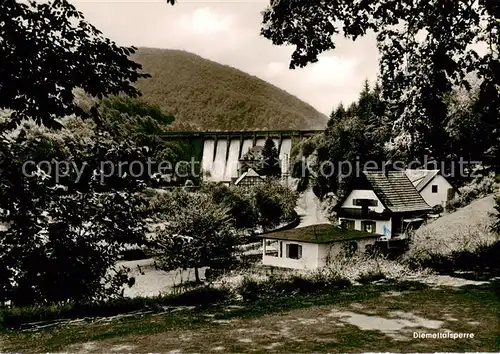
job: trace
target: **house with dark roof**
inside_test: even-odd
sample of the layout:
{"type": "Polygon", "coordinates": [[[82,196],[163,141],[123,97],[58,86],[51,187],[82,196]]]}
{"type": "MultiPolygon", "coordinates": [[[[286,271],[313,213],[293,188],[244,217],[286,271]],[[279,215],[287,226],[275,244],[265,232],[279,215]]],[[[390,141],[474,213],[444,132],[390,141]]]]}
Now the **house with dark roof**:
{"type": "Polygon", "coordinates": [[[447,202],[453,198],[458,191],[440,172],[440,170],[412,169],[408,169],[404,171],[414,186],[428,204],[432,207],[439,205],[445,207],[447,202]]]}
{"type": "Polygon", "coordinates": [[[335,208],[339,221],[345,228],[367,232],[385,236],[384,238],[389,238],[401,235],[410,228],[416,228],[422,224],[425,216],[431,209],[410,180],[404,171],[363,171],[359,177],[355,180],[351,188],[339,202],[335,208]]]}
{"type": "Polygon", "coordinates": [[[369,252],[375,243],[379,235],[362,231],[345,229],[336,225],[326,224],[322,224],[269,233],[261,236],[263,240],[263,252],[262,261],[263,265],[296,269],[314,269],[323,267],[328,265],[331,260],[342,255],[351,256],[357,253],[365,252],[369,252]]]}

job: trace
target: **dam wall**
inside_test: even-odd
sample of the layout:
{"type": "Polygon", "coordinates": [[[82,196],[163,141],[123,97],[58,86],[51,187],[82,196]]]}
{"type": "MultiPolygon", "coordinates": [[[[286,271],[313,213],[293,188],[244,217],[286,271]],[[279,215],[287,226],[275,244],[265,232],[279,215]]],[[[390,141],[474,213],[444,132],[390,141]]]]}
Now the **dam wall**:
{"type": "Polygon", "coordinates": [[[280,162],[281,160],[282,173],[288,173],[289,159],[294,144],[303,139],[323,132],[323,130],[268,130],[266,131],[240,131],[222,132],[218,131],[196,132],[173,132],[163,135],[167,138],[193,139],[202,141],[202,158],[201,165],[204,172],[207,172],[207,179],[212,181],[229,182],[234,178],[238,177],[239,160],[251,149],[255,146],[263,146],[267,138],[272,138],[278,151],[280,162]]]}

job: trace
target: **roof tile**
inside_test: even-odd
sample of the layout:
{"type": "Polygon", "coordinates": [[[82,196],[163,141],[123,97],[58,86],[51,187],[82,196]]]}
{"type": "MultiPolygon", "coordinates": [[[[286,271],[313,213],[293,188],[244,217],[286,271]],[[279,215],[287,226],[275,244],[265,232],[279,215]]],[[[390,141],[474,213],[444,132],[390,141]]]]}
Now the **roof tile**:
{"type": "Polygon", "coordinates": [[[423,211],[432,209],[429,205],[428,205],[407,176],[404,171],[389,171],[385,172],[377,171],[363,171],[364,175],[372,187],[375,193],[385,207],[394,212],[423,211]]]}

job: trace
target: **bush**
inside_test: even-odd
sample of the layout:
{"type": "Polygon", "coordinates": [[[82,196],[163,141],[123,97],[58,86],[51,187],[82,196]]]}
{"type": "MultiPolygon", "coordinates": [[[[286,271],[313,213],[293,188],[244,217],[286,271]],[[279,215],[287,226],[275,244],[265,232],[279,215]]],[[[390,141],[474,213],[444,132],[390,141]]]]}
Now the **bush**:
{"type": "Polygon", "coordinates": [[[456,197],[451,200],[447,202],[446,210],[450,212],[454,211],[459,208],[465,206],[469,204],[476,199],[482,198],[483,197],[494,192],[496,184],[496,176],[494,172],[490,172],[487,176],[478,176],[472,181],[468,184],[464,186],[459,189],[459,193],[456,197]]]}
{"type": "Polygon", "coordinates": [[[242,192],[241,188],[233,185],[229,186],[215,183],[211,183],[202,185],[202,192],[210,194],[215,202],[228,208],[228,211],[232,218],[237,229],[252,229],[256,227],[259,219],[258,210],[256,209],[255,202],[251,195],[242,192]]]}
{"type": "Polygon", "coordinates": [[[224,289],[216,289],[206,286],[202,287],[199,287],[185,292],[175,297],[171,298],[169,304],[175,305],[198,306],[204,306],[225,301],[230,297],[229,291],[224,289]]]}
{"type": "Polygon", "coordinates": [[[130,193],[101,194],[93,192],[78,194],[58,194],[45,187],[26,187],[24,195],[19,195],[24,204],[22,208],[15,208],[16,202],[9,207],[10,214],[0,220],[13,220],[8,229],[0,232],[0,258],[2,266],[0,270],[0,302],[8,302],[19,305],[49,304],[68,301],[83,302],[101,301],[120,295],[124,284],[134,284],[124,267],[115,267],[120,254],[127,244],[135,244],[143,235],[143,223],[138,210],[140,199],[130,193]],[[30,202],[25,199],[28,195],[32,198],[30,202]]]}
{"type": "Polygon", "coordinates": [[[482,243],[471,249],[454,250],[448,254],[436,253],[428,253],[425,257],[408,259],[408,262],[414,267],[422,267],[429,268],[441,274],[452,274],[463,271],[470,271],[477,274],[489,274],[490,277],[498,276],[500,273],[500,260],[498,256],[500,253],[500,241],[493,243],[482,243]]]}
{"type": "Polygon", "coordinates": [[[362,273],[358,276],[357,281],[362,284],[366,284],[377,281],[386,279],[386,276],[379,270],[372,270],[362,273]]]}
{"type": "Polygon", "coordinates": [[[215,203],[211,196],[206,194],[180,192],[179,199],[173,204],[176,211],[167,217],[164,229],[159,231],[154,240],[154,245],[152,252],[159,265],[160,269],[167,271],[194,268],[196,280],[200,282],[198,269],[204,267],[218,266],[222,264],[229,265],[234,261],[234,254],[237,250],[236,246],[240,243],[239,235],[234,228],[227,208],[222,205],[215,203]]]}
{"type": "Polygon", "coordinates": [[[249,277],[244,277],[242,281],[237,290],[237,292],[243,299],[247,301],[251,301],[256,300],[260,296],[264,295],[266,290],[264,283],[260,281],[253,279],[249,277]]]}
{"type": "Polygon", "coordinates": [[[443,206],[439,204],[432,206],[432,213],[435,214],[441,214],[444,210],[443,206]]]}
{"type": "Polygon", "coordinates": [[[269,180],[262,184],[255,186],[251,192],[255,202],[255,204],[259,214],[259,223],[265,231],[271,229],[279,225],[280,223],[293,220],[296,216],[295,212],[295,208],[297,204],[298,195],[287,187],[277,181],[269,180]]]}
{"type": "Polygon", "coordinates": [[[400,279],[408,276],[419,275],[425,275],[427,272],[421,268],[415,267],[411,267],[409,264],[387,259],[383,257],[373,256],[360,255],[348,258],[340,258],[338,257],[329,262],[327,272],[331,272],[338,275],[341,278],[348,279],[353,282],[362,279],[379,276],[383,276],[387,279],[400,279]]]}
{"type": "Polygon", "coordinates": [[[336,275],[330,272],[315,271],[300,275],[292,274],[273,275],[262,278],[253,278],[249,276],[244,276],[242,281],[232,290],[246,301],[253,301],[261,297],[288,296],[298,294],[309,294],[319,292],[328,292],[346,288],[350,286],[351,282],[336,275]]]}
{"type": "Polygon", "coordinates": [[[15,329],[32,322],[50,321],[81,318],[104,317],[114,316],[135,311],[150,309],[157,311],[162,311],[164,306],[204,306],[226,301],[230,296],[230,292],[222,287],[217,289],[205,286],[185,290],[179,294],[170,294],[158,297],[142,298],[120,298],[98,303],[69,303],[46,306],[39,305],[35,306],[4,308],[0,308],[0,328],[11,328],[15,329]]]}
{"type": "Polygon", "coordinates": [[[412,237],[410,243],[408,252],[404,256],[405,260],[413,260],[417,262],[430,258],[434,258],[439,255],[448,256],[454,252],[474,251],[482,245],[489,245],[495,242],[496,236],[490,232],[489,227],[485,224],[479,222],[476,224],[468,225],[467,227],[463,227],[454,231],[442,230],[438,229],[438,232],[448,232],[444,235],[438,234],[437,236],[432,229],[419,229],[412,237]]]}

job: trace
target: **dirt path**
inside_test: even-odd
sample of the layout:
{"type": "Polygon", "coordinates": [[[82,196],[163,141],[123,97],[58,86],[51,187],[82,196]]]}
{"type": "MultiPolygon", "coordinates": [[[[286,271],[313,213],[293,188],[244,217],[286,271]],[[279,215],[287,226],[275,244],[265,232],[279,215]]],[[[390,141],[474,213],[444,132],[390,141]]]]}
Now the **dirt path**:
{"type": "Polygon", "coordinates": [[[321,203],[312,191],[312,187],[303,192],[299,198],[296,209],[295,209],[301,219],[300,223],[297,228],[318,224],[330,223],[326,216],[326,214],[323,210],[321,203]]]}

